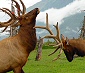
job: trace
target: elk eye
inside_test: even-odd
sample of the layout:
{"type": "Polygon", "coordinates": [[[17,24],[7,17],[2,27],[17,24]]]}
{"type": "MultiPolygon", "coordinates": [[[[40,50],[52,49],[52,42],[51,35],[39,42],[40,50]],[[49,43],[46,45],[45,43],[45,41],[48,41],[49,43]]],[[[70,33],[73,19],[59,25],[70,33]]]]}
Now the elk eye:
{"type": "Polygon", "coordinates": [[[69,45],[68,41],[66,44],[67,45],[69,45]]]}
{"type": "Polygon", "coordinates": [[[68,50],[67,48],[67,52],[71,52],[68,50]]]}
{"type": "Polygon", "coordinates": [[[24,19],[28,19],[28,17],[27,17],[24,19]]]}

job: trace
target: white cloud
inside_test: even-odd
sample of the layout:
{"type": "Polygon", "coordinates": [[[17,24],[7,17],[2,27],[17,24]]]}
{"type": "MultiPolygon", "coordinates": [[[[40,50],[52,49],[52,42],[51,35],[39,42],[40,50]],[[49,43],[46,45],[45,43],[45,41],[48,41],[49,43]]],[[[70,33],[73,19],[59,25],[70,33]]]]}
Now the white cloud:
{"type": "Polygon", "coordinates": [[[78,27],[75,27],[75,30],[71,28],[68,26],[67,25],[65,33],[73,32],[74,33],[78,33],[79,29],[78,27]]]}
{"type": "Polygon", "coordinates": [[[67,25],[66,30],[71,30],[70,27],[69,28],[67,25]]]}
{"type": "Polygon", "coordinates": [[[79,31],[73,30],[72,31],[72,32],[77,33],[79,31]]]}
{"type": "Polygon", "coordinates": [[[29,7],[37,3],[38,2],[42,1],[40,0],[30,0],[26,1],[28,0],[23,0],[25,3],[27,8],[28,7],[29,7]]]}
{"type": "Polygon", "coordinates": [[[59,22],[60,25],[63,21],[64,23],[64,20],[63,19],[72,15],[76,14],[77,13],[81,13],[83,9],[84,11],[85,9],[85,0],[74,0],[73,2],[62,8],[58,9],[52,8],[40,13],[37,18],[37,21],[42,22],[46,23],[45,22],[45,17],[47,12],[49,16],[49,23],[53,25],[54,24],[56,24],[56,22],[59,22]]]}
{"type": "MultiPolygon", "coordinates": [[[[11,8],[11,0],[0,0],[0,9],[2,7],[11,8]]],[[[27,7],[29,7],[37,3],[38,2],[42,1],[40,0],[22,0],[26,6],[27,7]]],[[[20,1],[18,0],[17,0],[18,2],[20,1]]]]}
{"type": "MultiPolygon", "coordinates": [[[[11,0],[0,0],[0,8],[9,8],[11,11],[11,0]]],[[[37,3],[38,2],[42,1],[40,0],[27,0],[29,1],[25,0],[22,0],[26,6],[26,8],[27,8],[37,3]]],[[[1,11],[0,14],[0,21],[6,21],[8,18],[8,16],[4,13],[1,11]],[[4,18],[4,16],[5,16],[5,17],[4,18]]],[[[21,5],[20,2],[21,1],[17,0],[20,5],[21,5]]],[[[21,6],[21,7],[22,7],[23,6],[21,6]]]]}
{"type": "Polygon", "coordinates": [[[40,31],[38,33],[38,31],[35,33],[39,34],[46,33],[46,31],[44,30],[40,31]]]}

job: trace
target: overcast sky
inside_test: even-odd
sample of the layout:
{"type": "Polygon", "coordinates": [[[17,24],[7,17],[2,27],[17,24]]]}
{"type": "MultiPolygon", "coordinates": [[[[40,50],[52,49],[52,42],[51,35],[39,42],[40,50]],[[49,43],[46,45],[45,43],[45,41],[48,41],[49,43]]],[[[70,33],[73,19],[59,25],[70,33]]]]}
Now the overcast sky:
{"type": "MultiPolygon", "coordinates": [[[[49,15],[49,23],[53,25],[54,24],[57,22],[59,22],[59,24],[63,23],[63,19],[72,15],[76,14],[77,13],[81,13],[83,9],[84,11],[85,9],[85,0],[74,0],[72,1],[74,2],[70,3],[62,8],[58,9],[52,8],[40,13],[37,18],[38,21],[40,22],[44,22],[45,24],[45,16],[47,12],[49,15]]],[[[10,8],[11,6],[11,0],[0,0],[0,8],[4,7],[8,8],[6,7],[10,8]]],[[[27,8],[40,1],[42,0],[23,0],[23,1],[26,6],[26,8],[27,8]]],[[[1,18],[3,19],[0,19],[0,20],[4,20],[2,17],[4,16],[0,17],[1,18]]],[[[0,15],[2,15],[1,12],[0,15]]],[[[18,1],[20,0],[16,0],[18,1]]]]}
{"type": "Polygon", "coordinates": [[[47,22],[45,20],[45,16],[47,12],[49,15],[49,23],[53,25],[54,24],[56,24],[56,22],[59,22],[59,24],[63,23],[65,21],[63,19],[72,15],[79,13],[83,13],[84,11],[81,10],[85,10],[85,0],[72,0],[74,1],[65,6],[59,9],[53,8],[52,8],[40,13],[37,18],[38,21],[41,22],[45,22],[43,23],[47,22]]]}
{"type": "MultiPolygon", "coordinates": [[[[10,8],[11,2],[11,0],[0,0],[0,9],[2,7],[6,7],[10,8]]],[[[31,6],[36,3],[42,0],[22,0],[26,6],[27,7],[31,6]]],[[[18,1],[20,0],[16,0],[18,1]]]]}
{"type": "MultiPolygon", "coordinates": [[[[84,13],[85,11],[82,10],[85,10],[85,0],[72,0],[74,1],[65,6],[59,9],[55,8],[51,8],[42,12],[41,11],[37,18],[37,22],[42,22],[46,23],[46,19],[45,21],[46,17],[46,13],[48,13],[49,17],[48,16],[49,22],[50,25],[55,25],[57,21],[58,23],[59,21],[59,25],[63,24],[61,25],[63,25],[64,19],[73,15],[80,13],[84,13]]],[[[70,28],[69,25],[65,28],[67,29],[67,27],[69,32],[69,30],[75,33],[79,33],[78,32],[80,28],[79,27],[75,27],[75,30],[70,28]]],[[[47,31],[46,33],[44,29],[43,31],[37,31],[37,34],[42,34],[47,33],[47,31]]],[[[83,18],[83,17],[82,16],[82,18],[83,18]]],[[[81,22],[81,21],[80,20],[80,22],[81,22]]]]}
{"type": "MultiPolygon", "coordinates": [[[[65,18],[78,13],[82,13],[82,10],[85,10],[85,0],[72,0],[74,1],[65,6],[59,9],[53,8],[51,8],[42,12],[41,11],[37,18],[37,21],[40,22],[44,22],[45,24],[45,18],[47,12],[49,15],[49,23],[53,25],[54,24],[56,24],[56,22],[60,22],[58,23],[61,24],[64,22],[64,18],[65,18]]],[[[6,7],[10,8],[11,2],[11,0],[0,0],[0,8],[4,7],[8,8],[6,7]]],[[[42,0],[23,0],[23,1],[26,6],[26,8],[27,8],[40,1],[42,0]]],[[[2,17],[0,17],[0,22],[1,20],[2,19],[4,18],[2,17]]],[[[1,12],[0,14],[1,16],[1,12]]],[[[18,0],[18,1],[19,1],[20,0],[18,0]]]]}
{"type": "MultiPolygon", "coordinates": [[[[7,8],[11,9],[11,0],[0,0],[0,8],[7,8]]],[[[42,1],[40,0],[22,0],[24,3],[26,7],[27,8],[37,3],[38,2],[42,1]]],[[[9,19],[7,17],[9,16],[5,16],[7,15],[3,12],[0,12],[0,21],[5,21],[9,19]]],[[[21,1],[17,0],[19,3],[20,5],[20,2],[21,1]]],[[[22,7],[22,6],[21,5],[21,7],[22,7]]]]}

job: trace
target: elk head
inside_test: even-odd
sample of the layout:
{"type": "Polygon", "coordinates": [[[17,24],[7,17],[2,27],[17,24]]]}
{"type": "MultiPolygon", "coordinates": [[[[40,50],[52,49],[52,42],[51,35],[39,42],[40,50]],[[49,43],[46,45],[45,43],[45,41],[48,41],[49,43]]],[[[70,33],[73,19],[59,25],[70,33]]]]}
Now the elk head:
{"type": "MultiPolygon", "coordinates": [[[[35,20],[36,16],[39,14],[39,10],[40,9],[36,8],[34,9],[28,13],[23,16],[22,15],[19,19],[21,25],[23,26],[23,24],[26,25],[24,24],[28,24],[35,20]],[[29,19],[30,19],[30,20],[29,21],[29,19]]],[[[36,25],[31,26],[34,27],[36,25]]]]}
{"type": "Polygon", "coordinates": [[[69,44],[69,40],[66,36],[66,38],[62,35],[61,34],[61,38],[63,45],[63,50],[66,56],[68,61],[71,62],[73,59],[74,54],[76,54],[75,49],[76,48],[72,46],[69,44]]]}

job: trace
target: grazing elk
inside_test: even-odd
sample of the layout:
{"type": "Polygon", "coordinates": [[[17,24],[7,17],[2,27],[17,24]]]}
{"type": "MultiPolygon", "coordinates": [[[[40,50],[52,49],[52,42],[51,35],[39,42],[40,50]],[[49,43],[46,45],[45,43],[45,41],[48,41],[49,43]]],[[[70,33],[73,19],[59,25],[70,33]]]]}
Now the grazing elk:
{"type": "Polygon", "coordinates": [[[82,57],[85,56],[85,40],[81,39],[68,39],[67,37],[65,38],[62,34],[61,37],[63,45],[63,48],[64,46],[63,50],[66,56],[68,61],[71,62],[73,59],[75,54],[77,54],[77,55],[82,57]]]}
{"type": "MultiPolygon", "coordinates": [[[[49,56],[55,53],[58,49],[62,49],[64,52],[68,61],[71,62],[73,59],[75,54],[77,54],[77,55],[82,57],[85,56],[85,40],[81,39],[71,39],[65,38],[62,34],[60,39],[60,30],[58,26],[58,22],[56,26],[55,24],[54,26],[56,29],[57,35],[54,35],[50,29],[47,23],[46,27],[42,26],[35,26],[35,28],[47,29],[45,30],[49,31],[50,35],[45,36],[42,38],[53,38],[56,42],[57,43],[53,46],[56,47],[57,45],[57,48],[53,53],[49,54],[49,56]]],[[[57,58],[56,58],[53,60],[57,60],[60,56],[62,52],[61,50],[57,58]]]]}
{"type": "Polygon", "coordinates": [[[8,9],[6,8],[1,9],[0,7],[0,10],[8,14],[11,18],[6,22],[0,22],[0,27],[6,27],[6,29],[9,25],[14,26],[20,26],[20,28],[18,34],[15,35],[15,36],[7,38],[1,41],[0,42],[0,73],[5,73],[9,71],[13,70],[14,73],[24,73],[24,70],[23,72],[22,68],[26,63],[29,55],[31,51],[35,49],[37,39],[36,38],[36,29],[32,27],[34,27],[36,23],[36,18],[39,13],[39,9],[37,8],[36,8],[31,11],[27,13],[26,14],[26,9],[24,3],[23,4],[22,0],[20,0],[20,2],[23,8],[23,10],[20,9],[20,6],[17,1],[13,0],[14,4],[15,2],[15,7],[17,10],[17,16],[12,12],[8,9]]]}

